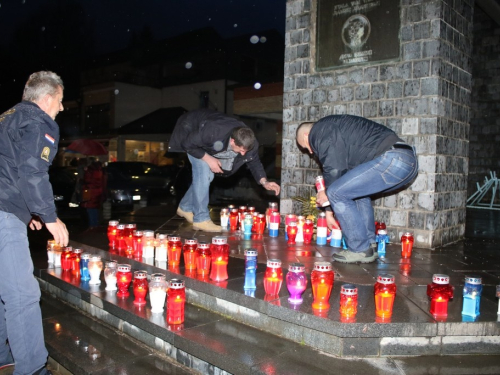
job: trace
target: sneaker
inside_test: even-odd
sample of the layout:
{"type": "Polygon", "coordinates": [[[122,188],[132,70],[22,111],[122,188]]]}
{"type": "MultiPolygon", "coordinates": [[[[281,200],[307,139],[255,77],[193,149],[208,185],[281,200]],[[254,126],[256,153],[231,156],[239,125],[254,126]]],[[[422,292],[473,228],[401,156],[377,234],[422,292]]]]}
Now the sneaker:
{"type": "Polygon", "coordinates": [[[179,207],[178,206],[177,212],[176,212],[178,216],[180,216],[186,219],[189,223],[193,223],[193,219],[194,215],[192,212],[188,212],[184,211],[179,207]]]}
{"type": "Polygon", "coordinates": [[[332,260],[343,263],[369,263],[374,261],[378,258],[370,247],[369,249],[363,252],[354,252],[346,250],[340,252],[340,253],[332,255],[332,260]]]}
{"type": "Polygon", "coordinates": [[[213,223],[210,219],[206,221],[193,223],[193,228],[199,230],[201,230],[207,232],[222,232],[222,227],[213,223]]]}
{"type": "Polygon", "coordinates": [[[378,244],[376,243],[372,243],[371,242],[370,247],[373,251],[375,256],[375,259],[378,259],[378,244]]]}

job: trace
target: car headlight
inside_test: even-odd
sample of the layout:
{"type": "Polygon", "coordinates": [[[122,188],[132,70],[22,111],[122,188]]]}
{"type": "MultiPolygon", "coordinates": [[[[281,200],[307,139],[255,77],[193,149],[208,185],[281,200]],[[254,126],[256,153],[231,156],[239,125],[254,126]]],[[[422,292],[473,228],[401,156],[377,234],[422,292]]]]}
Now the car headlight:
{"type": "Polygon", "coordinates": [[[61,195],[54,195],[54,201],[63,201],[64,199],[65,198],[61,195]]]}

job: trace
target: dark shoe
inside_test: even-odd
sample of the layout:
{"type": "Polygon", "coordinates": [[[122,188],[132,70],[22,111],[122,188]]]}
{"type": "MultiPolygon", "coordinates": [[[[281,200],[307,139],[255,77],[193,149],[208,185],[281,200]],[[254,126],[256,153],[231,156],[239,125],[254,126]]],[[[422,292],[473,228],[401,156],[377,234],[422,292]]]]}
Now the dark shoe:
{"type": "Polygon", "coordinates": [[[332,259],[337,262],[344,263],[369,263],[375,261],[377,257],[371,248],[363,252],[354,252],[345,250],[337,254],[332,254],[332,259]]]}

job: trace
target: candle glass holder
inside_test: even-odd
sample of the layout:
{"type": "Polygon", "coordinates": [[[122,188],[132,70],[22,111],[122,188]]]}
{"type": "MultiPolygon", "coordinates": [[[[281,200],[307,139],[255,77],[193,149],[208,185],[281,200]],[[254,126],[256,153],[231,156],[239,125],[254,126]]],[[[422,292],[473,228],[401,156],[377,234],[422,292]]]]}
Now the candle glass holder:
{"type": "Polygon", "coordinates": [[[265,213],[266,219],[266,226],[269,230],[270,219],[271,213],[274,212],[278,212],[278,203],[276,202],[269,202],[268,208],[267,209],[265,213]]]}
{"type": "Polygon", "coordinates": [[[196,269],[196,258],[197,254],[196,251],[198,244],[197,240],[195,239],[186,239],[184,244],[183,251],[185,269],[187,270],[191,270],[196,269]]]}
{"type": "Polygon", "coordinates": [[[286,285],[288,290],[290,294],[288,301],[292,304],[299,304],[303,302],[302,295],[306,289],[307,285],[307,277],[305,273],[305,268],[304,264],[300,263],[291,263],[289,266],[288,272],[286,276],[286,285]]]}
{"type": "Polygon", "coordinates": [[[317,245],[326,245],[327,243],[327,224],[326,215],[323,211],[318,216],[317,222],[317,226],[316,241],[317,245]]]}
{"type": "Polygon", "coordinates": [[[303,243],[304,241],[304,231],[305,217],[300,215],[297,218],[297,233],[295,241],[298,243],[303,243]]]}
{"type": "Polygon", "coordinates": [[[117,247],[116,237],[117,235],[117,227],[119,223],[117,220],[112,220],[108,222],[107,234],[109,246],[112,249],[117,247]]]}
{"type": "Polygon", "coordinates": [[[218,236],[212,238],[212,244],[210,245],[210,249],[212,261],[211,271],[210,275],[210,279],[217,282],[223,281],[228,279],[227,269],[229,258],[229,246],[227,243],[227,238],[218,236]]]}
{"type": "Polygon", "coordinates": [[[134,232],[136,229],[136,224],[132,223],[130,223],[125,225],[124,235],[124,239],[126,248],[125,250],[128,256],[133,254],[133,236],[134,232]]]}
{"type": "Polygon", "coordinates": [[[63,271],[70,271],[72,266],[72,256],[73,248],[69,246],[63,249],[61,256],[61,267],[63,271]]]}
{"type": "Polygon", "coordinates": [[[480,302],[482,291],[482,278],[478,276],[465,276],[465,283],[463,289],[463,304],[462,315],[468,316],[474,318],[480,315],[480,302]]]}
{"type": "Polygon", "coordinates": [[[272,296],[276,296],[279,294],[283,280],[283,274],[281,266],[281,260],[277,259],[269,259],[267,262],[267,266],[264,277],[264,287],[266,294],[272,296]]]}
{"type": "Polygon", "coordinates": [[[92,255],[89,261],[88,266],[90,277],[89,284],[93,285],[97,285],[101,283],[100,276],[101,272],[103,269],[103,264],[100,256],[96,255],[92,255]]]}
{"type": "Polygon", "coordinates": [[[75,248],[73,251],[73,253],[71,259],[72,264],[71,267],[73,274],[78,275],[80,275],[80,268],[81,256],[83,252],[83,250],[79,248],[75,248]]]}
{"type": "Polygon", "coordinates": [[[137,230],[136,229],[133,233],[133,256],[135,260],[140,260],[143,256],[143,231],[137,230]]]}
{"type": "Polygon", "coordinates": [[[225,208],[222,208],[220,214],[220,220],[222,229],[227,230],[229,227],[229,209],[225,208]]]}
{"type": "Polygon", "coordinates": [[[82,253],[80,257],[80,280],[84,282],[88,282],[90,280],[89,263],[91,256],[91,254],[87,253],[82,253]]]}
{"type": "Polygon", "coordinates": [[[158,234],[157,241],[156,239],[155,246],[155,261],[167,261],[168,257],[168,236],[165,234],[158,234]]]}
{"type": "Polygon", "coordinates": [[[258,234],[262,235],[264,233],[266,226],[266,219],[264,214],[258,214],[257,217],[255,225],[255,233],[258,234]]]}
{"type": "Polygon", "coordinates": [[[376,236],[377,249],[379,258],[385,258],[386,252],[386,244],[389,243],[389,237],[386,230],[381,228],[376,236]]]}
{"type": "Polygon", "coordinates": [[[384,318],[388,318],[392,316],[393,308],[396,292],[395,278],[393,275],[384,273],[377,276],[377,281],[374,286],[375,302],[375,312],[377,317],[384,318]]]}
{"type": "Polygon", "coordinates": [[[119,251],[125,251],[126,249],[125,236],[125,224],[119,224],[117,225],[116,236],[116,249],[119,251]]]}
{"type": "Polygon", "coordinates": [[[105,290],[108,291],[116,291],[117,289],[117,276],[118,268],[117,270],[118,265],[116,261],[109,261],[105,263],[104,272],[104,278],[106,285],[105,290]]]}
{"type": "Polygon", "coordinates": [[[239,217],[238,209],[232,208],[229,215],[229,222],[230,230],[233,231],[237,231],[238,227],[238,223],[239,217]]]}
{"type": "Polygon", "coordinates": [[[181,238],[178,236],[168,236],[167,247],[168,257],[167,255],[169,267],[179,267],[180,263],[182,248],[181,238]]]}
{"type": "Polygon", "coordinates": [[[183,280],[175,279],[171,279],[169,282],[167,302],[167,320],[168,324],[181,324],[184,322],[185,300],[185,286],[183,280]]]}
{"type": "Polygon", "coordinates": [[[333,286],[334,280],[334,272],[332,266],[330,262],[315,262],[313,270],[311,273],[311,280],[313,295],[313,301],[312,308],[318,310],[327,309],[330,307],[329,300],[333,286]]]}
{"type": "Polygon", "coordinates": [[[252,233],[253,219],[253,218],[251,214],[245,214],[243,221],[243,230],[245,238],[246,239],[250,239],[252,233]]]}
{"type": "Polygon", "coordinates": [[[256,280],[257,258],[258,252],[254,249],[246,249],[244,253],[245,255],[245,273],[244,290],[252,289],[256,289],[256,280]]]}
{"type": "Polygon", "coordinates": [[[314,229],[314,224],[312,220],[306,219],[303,226],[303,234],[304,244],[309,244],[313,241],[312,240],[314,229]]]}
{"type": "Polygon", "coordinates": [[[129,287],[132,280],[131,266],[127,264],[119,264],[117,268],[118,268],[117,277],[117,285],[118,289],[117,296],[124,298],[129,296],[129,287]]]}
{"type": "Polygon", "coordinates": [[[341,317],[351,318],[355,316],[357,312],[358,290],[354,285],[350,284],[345,284],[341,286],[340,299],[340,306],[339,310],[341,317]]]}
{"type": "Polygon", "coordinates": [[[453,295],[454,289],[449,283],[449,276],[442,274],[434,274],[433,276],[432,283],[427,285],[427,294],[430,299],[430,313],[435,316],[447,316],[448,310],[448,304],[449,300],[453,299],[453,295]]]}
{"type": "Polygon", "coordinates": [[[401,238],[402,252],[401,254],[403,258],[409,258],[411,257],[414,240],[413,234],[408,232],[407,232],[403,234],[401,238]]]}
{"type": "Polygon", "coordinates": [[[146,304],[146,297],[148,290],[147,271],[141,270],[134,272],[133,291],[135,297],[133,303],[141,306],[146,304]]]}
{"type": "Polygon", "coordinates": [[[285,240],[289,241],[288,240],[288,225],[292,222],[296,222],[297,220],[296,215],[294,214],[287,214],[285,218],[285,240]]]}
{"type": "Polygon", "coordinates": [[[269,236],[272,237],[278,237],[279,231],[280,220],[280,216],[279,212],[275,211],[274,211],[270,213],[269,224],[269,236]]]}
{"type": "Polygon", "coordinates": [[[197,274],[203,276],[208,276],[210,272],[211,261],[211,257],[210,244],[201,241],[198,245],[196,252],[196,264],[197,274]]]}
{"type": "Polygon", "coordinates": [[[59,251],[59,247],[55,242],[55,240],[48,240],[47,243],[47,253],[48,263],[51,265],[55,265],[55,253],[58,249],[59,251]]]}
{"type": "Polygon", "coordinates": [[[163,313],[166,299],[166,294],[168,286],[166,279],[166,275],[160,273],[156,273],[151,275],[151,281],[149,284],[149,295],[151,306],[151,313],[163,313]]]}
{"type": "Polygon", "coordinates": [[[150,230],[144,230],[143,233],[143,243],[142,254],[143,258],[148,259],[153,259],[155,254],[155,244],[154,231],[150,230]]]}
{"type": "Polygon", "coordinates": [[[297,223],[295,222],[291,222],[288,224],[287,231],[287,236],[288,238],[287,243],[288,245],[292,245],[296,243],[297,227],[297,223]]]}

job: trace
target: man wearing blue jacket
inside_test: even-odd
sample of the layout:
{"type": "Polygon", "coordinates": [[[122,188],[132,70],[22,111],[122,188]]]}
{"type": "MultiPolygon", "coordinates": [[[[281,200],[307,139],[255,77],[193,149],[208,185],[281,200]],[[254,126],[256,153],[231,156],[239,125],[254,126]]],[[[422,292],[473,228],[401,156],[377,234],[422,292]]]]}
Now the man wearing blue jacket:
{"type": "Polygon", "coordinates": [[[52,189],[48,176],[48,169],[56,155],[59,138],[59,128],[54,120],[57,114],[62,111],[63,85],[61,78],[53,72],[41,71],[31,75],[24,88],[23,101],[0,115],[0,367],[12,364],[12,356],[15,363],[14,375],[27,374],[45,375],[50,373],[45,366],[48,354],[45,347],[40,306],[40,288],[34,276],[27,235],[27,225],[32,229],[41,229],[43,223],[60,246],[68,246],[68,232],[64,223],[57,218],[52,189]]]}
{"type": "Polygon", "coordinates": [[[296,139],[299,146],[317,157],[322,167],[326,190],[317,193],[317,204],[321,206],[329,200],[332,211],[327,209],[327,218],[329,227],[338,227],[334,215],[339,223],[349,249],[333,255],[333,260],[344,263],[368,263],[377,260],[374,219],[374,212],[371,201],[373,195],[391,193],[401,189],[414,180],[418,172],[418,163],[414,148],[406,144],[390,129],[373,121],[360,117],[349,115],[332,115],[324,118],[315,123],[310,122],[301,124],[297,130],[296,139]]]}
{"type": "Polygon", "coordinates": [[[186,152],[192,165],[192,184],[182,199],[177,210],[177,214],[193,224],[193,228],[209,232],[221,232],[221,226],[214,224],[210,218],[208,207],[209,199],[209,188],[215,173],[228,176],[234,173],[243,165],[247,165],[256,181],[262,185],[266,190],[273,190],[277,196],[280,191],[280,186],[273,182],[268,181],[263,167],[258,155],[258,143],[252,130],[242,122],[225,114],[210,109],[200,109],[185,113],[178,120],[169,143],[169,152],[186,152]]]}

